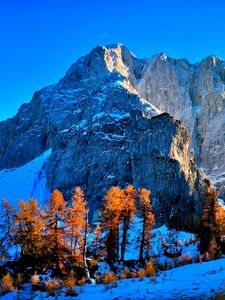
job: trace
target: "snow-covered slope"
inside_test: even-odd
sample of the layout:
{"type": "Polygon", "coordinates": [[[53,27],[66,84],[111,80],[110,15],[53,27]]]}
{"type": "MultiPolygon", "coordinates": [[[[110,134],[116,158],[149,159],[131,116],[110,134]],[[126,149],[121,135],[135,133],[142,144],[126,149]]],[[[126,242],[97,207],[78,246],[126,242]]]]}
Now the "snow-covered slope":
{"type": "Polygon", "coordinates": [[[193,264],[162,272],[156,277],[156,281],[152,282],[148,277],[142,281],[138,279],[130,279],[118,281],[118,287],[116,288],[107,289],[102,285],[90,286],[86,285],[83,293],[78,295],[77,299],[100,299],[158,299],[208,299],[213,296],[216,292],[220,292],[224,290],[225,267],[225,259],[218,260],[200,264],[193,264]]]}
{"type": "MultiPolygon", "coordinates": [[[[166,271],[161,272],[156,275],[155,280],[151,280],[151,278],[146,278],[142,281],[138,278],[126,279],[118,281],[117,287],[113,288],[112,284],[105,285],[101,284],[97,285],[91,285],[87,284],[83,287],[77,287],[76,290],[78,293],[77,300],[93,300],[132,299],[156,299],[209,299],[213,299],[217,293],[224,294],[225,263],[225,259],[219,259],[219,260],[202,263],[192,264],[166,271]]],[[[65,299],[69,300],[75,297],[65,297],[65,291],[55,297],[51,297],[46,293],[35,292],[31,291],[31,287],[27,285],[25,291],[22,290],[5,295],[1,299],[8,300],[21,297],[23,299],[30,299],[32,294],[32,299],[65,299]]],[[[214,298],[216,299],[222,299],[224,298],[214,298]]]]}
{"type": "Polygon", "coordinates": [[[35,159],[24,165],[20,167],[12,169],[5,169],[0,171],[0,201],[4,198],[8,200],[11,205],[15,206],[19,199],[27,200],[32,197],[39,200],[40,204],[49,199],[50,193],[46,187],[46,181],[45,172],[48,159],[51,153],[51,150],[48,150],[41,155],[35,159]]]}

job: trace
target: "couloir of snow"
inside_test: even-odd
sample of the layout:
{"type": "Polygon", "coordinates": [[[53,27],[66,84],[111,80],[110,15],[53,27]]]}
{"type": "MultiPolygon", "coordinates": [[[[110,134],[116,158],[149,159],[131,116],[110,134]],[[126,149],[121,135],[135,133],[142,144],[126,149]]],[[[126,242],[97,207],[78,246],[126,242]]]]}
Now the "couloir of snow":
{"type": "Polygon", "coordinates": [[[32,197],[38,199],[39,203],[42,203],[49,199],[50,193],[46,187],[46,175],[45,177],[46,166],[48,162],[48,159],[51,153],[51,149],[50,149],[41,155],[28,163],[20,167],[11,169],[5,169],[0,171],[0,202],[3,198],[7,199],[10,204],[15,207],[19,199],[21,199],[25,201],[32,197]]]}

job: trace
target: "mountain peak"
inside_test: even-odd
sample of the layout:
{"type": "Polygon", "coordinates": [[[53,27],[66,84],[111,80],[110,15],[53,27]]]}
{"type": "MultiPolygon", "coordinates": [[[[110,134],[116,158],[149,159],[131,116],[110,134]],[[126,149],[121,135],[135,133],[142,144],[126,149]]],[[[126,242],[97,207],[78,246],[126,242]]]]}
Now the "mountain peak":
{"type": "Polygon", "coordinates": [[[124,46],[120,42],[115,44],[104,46],[98,46],[92,49],[89,54],[80,58],[80,59],[69,68],[61,82],[66,83],[71,83],[86,79],[91,80],[95,85],[95,82],[100,81],[108,80],[110,73],[116,73],[121,75],[125,78],[135,78],[134,74],[139,60],[124,46]]]}
{"type": "Polygon", "coordinates": [[[217,67],[215,66],[220,65],[224,62],[223,59],[215,55],[209,55],[200,62],[200,65],[205,65],[207,67],[217,67]]]}

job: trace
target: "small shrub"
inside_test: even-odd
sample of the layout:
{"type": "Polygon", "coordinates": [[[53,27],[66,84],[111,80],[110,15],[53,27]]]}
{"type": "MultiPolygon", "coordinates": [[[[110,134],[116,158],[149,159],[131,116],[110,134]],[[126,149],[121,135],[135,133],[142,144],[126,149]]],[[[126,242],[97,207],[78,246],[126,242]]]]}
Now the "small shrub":
{"type": "Polygon", "coordinates": [[[126,267],[123,271],[124,277],[125,278],[129,278],[129,271],[126,267]]]}
{"type": "Polygon", "coordinates": [[[58,284],[55,280],[51,280],[49,279],[46,286],[46,290],[50,296],[55,296],[56,294],[56,289],[58,285],[58,284]]]}
{"type": "Polygon", "coordinates": [[[187,247],[188,245],[188,243],[186,239],[184,239],[183,244],[183,245],[187,247]]]}
{"type": "Polygon", "coordinates": [[[145,267],[145,276],[149,277],[154,275],[155,274],[155,270],[154,266],[151,259],[150,261],[149,259],[149,261],[145,267]]]}
{"type": "Polygon", "coordinates": [[[31,282],[34,287],[36,287],[39,283],[39,279],[40,281],[39,277],[40,276],[35,273],[32,277],[31,275],[31,282]]]}
{"type": "Polygon", "coordinates": [[[95,275],[95,279],[96,283],[102,283],[102,281],[101,276],[97,275],[96,277],[95,275]]]}
{"type": "Polygon", "coordinates": [[[74,296],[77,295],[76,290],[75,292],[76,279],[73,277],[71,277],[67,279],[64,282],[64,284],[67,290],[66,294],[70,296],[74,296]]]}
{"type": "Polygon", "coordinates": [[[9,272],[4,276],[3,276],[1,285],[1,289],[3,293],[5,293],[10,292],[14,290],[13,281],[13,279],[10,273],[9,272]]]}
{"type": "Polygon", "coordinates": [[[137,277],[136,272],[130,272],[131,279],[132,278],[136,278],[137,277]]]}
{"type": "Polygon", "coordinates": [[[224,300],[225,299],[225,295],[221,293],[217,293],[215,296],[215,300],[224,300]]]}
{"type": "Polygon", "coordinates": [[[184,254],[183,255],[182,253],[181,262],[183,266],[186,265],[186,258],[184,254]]]}
{"type": "Polygon", "coordinates": [[[22,285],[23,281],[23,279],[21,274],[20,272],[17,276],[16,282],[18,286],[22,285]]]}
{"type": "Polygon", "coordinates": [[[121,280],[121,279],[125,279],[125,277],[124,273],[122,273],[118,275],[118,279],[121,280]]]}
{"type": "Polygon", "coordinates": [[[205,258],[205,260],[208,261],[210,257],[209,254],[209,252],[205,252],[205,256],[204,254],[205,258]]]}
{"type": "Polygon", "coordinates": [[[113,286],[115,289],[118,285],[118,277],[116,275],[113,282],[113,286]]]}
{"type": "Polygon", "coordinates": [[[86,278],[85,277],[81,277],[83,278],[81,279],[77,282],[79,286],[83,286],[86,282],[86,278]]]}
{"type": "Polygon", "coordinates": [[[142,281],[144,279],[145,275],[145,271],[143,270],[138,270],[137,273],[138,278],[139,276],[140,281],[142,281]]]}
{"type": "Polygon", "coordinates": [[[191,237],[189,241],[189,244],[194,244],[195,242],[195,240],[191,237]]]}
{"type": "Polygon", "coordinates": [[[190,254],[188,254],[187,259],[188,264],[191,264],[192,262],[192,255],[190,254]]]}
{"type": "Polygon", "coordinates": [[[106,284],[116,281],[114,280],[116,279],[114,273],[109,273],[105,272],[103,276],[103,283],[106,284]]]}

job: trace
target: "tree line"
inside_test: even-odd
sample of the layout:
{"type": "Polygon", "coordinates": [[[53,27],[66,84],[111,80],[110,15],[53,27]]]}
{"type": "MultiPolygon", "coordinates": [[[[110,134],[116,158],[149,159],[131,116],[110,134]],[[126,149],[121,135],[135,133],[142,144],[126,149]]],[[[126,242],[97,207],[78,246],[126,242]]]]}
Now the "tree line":
{"type": "Polygon", "coordinates": [[[129,241],[128,236],[128,232],[134,220],[136,214],[140,220],[141,224],[140,233],[136,241],[139,253],[139,258],[140,262],[148,261],[150,255],[149,252],[151,248],[151,232],[154,221],[154,217],[150,197],[150,191],[144,188],[136,190],[131,184],[123,189],[117,187],[113,187],[107,191],[104,197],[103,206],[99,213],[97,225],[91,225],[88,221],[88,205],[81,187],[76,187],[69,202],[66,202],[62,194],[59,190],[54,190],[49,201],[46,206],[42,209],[37,200],[33,199],[26,201],[19,201],[15,211],[7,200],[3,199],[2,203],[0,223],[0,259],[2,263],[7,260],[9,254],[8,249],[13,246],[17,246],[20,252],[17,258],[19,264],[25,266],[31,265],[34,270],[40,271],[50,268],[57,274],[68,274],[72,272],[80,273],[89,279],[89,267],[90,263],[87,257],[93,257],[96,259],[103,257],[110,263],[114,263],[120,260],[124,261],[129,241]],[[93,235],[89,242],[88,233],[93,235]]]}

